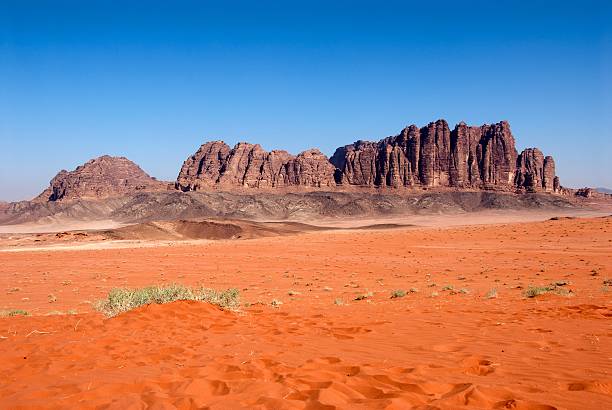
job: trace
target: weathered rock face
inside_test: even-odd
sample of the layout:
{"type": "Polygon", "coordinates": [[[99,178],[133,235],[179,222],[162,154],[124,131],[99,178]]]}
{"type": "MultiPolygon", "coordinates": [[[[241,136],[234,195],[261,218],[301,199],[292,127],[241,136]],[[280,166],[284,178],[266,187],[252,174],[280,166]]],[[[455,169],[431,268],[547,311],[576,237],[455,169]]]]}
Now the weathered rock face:
{"type": "Polygon", "coordinates": [[[169,184],[158,181],[147,174],[136,164],[124,157],[113,157],[105,155],[91,160],[72,171],[61,170],[51,181],[49,187],[33,200],[38,202],[77,199],[104,198],[125,195],[140,191],[166,190],[169,184]]]}
{"type": "Polygon", "coordinates": [[[536,148],[527,148],[519,156],[517,162],[516,185],[519,188],[523,188],[529,192],[533,192],[536,191],[543,186],[544,172],[544,156],[540,150],[536,148]]]}
{"type": "Polygon", "coordinates": [[[220,173],[221,165],[225,163],[230,151],[230,147],[222,141],[213,141],[202,145],[198,151],[184,162],[180,172],[176,183],[177,187],[187,187],[192,183],[191,190],[198,190],[205,186],[209,186],[219,179],[220,173]]]}
{"type": "Polygon", "coordinates": [[[543,175],[543,182],[542,187],[544,191],[549,192],[557,192],[559,184],[559,178],[555,174],[555,164],[554,160],[552,156],[546,156],[544,160],[543,175]]]}
{"type": "Polygon", "coordinates": [[[515,183],[518,189],[523,189],[529,192],[545,191],[548,192],[555,192],[559,191],[559,179],[555,175],[555,166],[553,158],[550,155],[545,157],[539,149],[535,148],[527,148],[519,156],[517,162],[517,167],[515,183]]]}
{"type": "Polygon", "coordinates": [[[184,162],[176,182],[176,188],[185,191],[194,191],[213,186],[228,188],[235,187],[260,188],[273,188],[294,186],[311,187],[324,187],[334,185],[334,167],[329,161],[327,157],[318,150],[314,149],[306,151],[294,156],[285,151],[277,150],[267,152],[260,145],[240,142],[232,150],[224,142],[217,141],[203,144],[198,151],[184,162]]]}
{"type": "MultiPolygon", "coordinates": [[[[340,184],[375,186],[406,186],[476,188],[491,188],[512,190],[514,186],[517,158],[514,140],[507,122],[477,127],[471,127],[461,122],[451,132],[446,121],[439,120],[419,129],[414,124],[406,128],[398,136],[385,138],[377,143],[361,141],[338,149],[330,159],[339,171],[336,174],[336,182],[340,184]]],[[[554,177],[554,166],[551,184],[554,177]]]]}
{"type": "Polygon", "coordinates": [[[192,156],[185,161],[177,180],[176,187],[182,190],[199,190],[210,186],[266,188],[300,186],[313,187],[411,187],[449,187],[471,189],[480,189],[559,192],[561,188],[556,174],[553,157],[545,157],[538,149],[528,149],[517,155],[514,138],[507,121],[503,121],[492,125],[469,126],[462,122],[451,130],[445,120],[438,120],[420,128],[415,125],[408,126],[396,136],[392,136],[376,142],[361,141],[338,148],[329,160],[317,150],[306,151],[295,157],[284,151],[265,152],[258,144],[239,143],[232,150],[224,142],[216,141],[205,144],[192,156]]]}
{"type": "Polygon", "coordinates": [[[477,151],[480,151],[480,170],[482,181],[485,186],[501,186],[503,187],[512,186],[515,176],[517,153],[515,146],[515,141],[510,130],[509,122],[503,121],[499,123],[491,125],[483,125],[481,128],[481,138],[478,144],[477,151]]]}
{"type": "Polygon", "coordinates": [[[295,185],[315,187],[326,187],[335,185],[334,178],[334,173],[335,169],[326,156],[317,149],[313,149],[302,152],[288,161],[285,166],[286,172],[285,185],[295,185]]]}

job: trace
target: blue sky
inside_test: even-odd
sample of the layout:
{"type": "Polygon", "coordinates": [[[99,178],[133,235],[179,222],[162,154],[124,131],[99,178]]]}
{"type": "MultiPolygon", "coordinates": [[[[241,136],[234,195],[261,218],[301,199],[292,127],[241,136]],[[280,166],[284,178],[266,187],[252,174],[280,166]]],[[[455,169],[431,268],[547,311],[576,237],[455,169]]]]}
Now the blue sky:
{"type": "Polygon", "coordinates": [[[330,156],[335,148],[358,139],[378,139],[397,133],[407,124],[423,125],[442,117],[452,125],[462,120],[474,125],[509,120],[519,149],[534,145],[555,157],[562,184],[569,186],[612,186],[612,11],[608,1],[441,1],[431,2],[339,1],[275,2],[267,1],[173,2],[81,1],[0,1],[0,200],[18,200],[36,196],[60,168],[71,169],[91,158],[104,154],[127,156],[159,179],[175,180],[183,160],[207,140],[222,139],[231,145],[238,141],[259,142],[265,149],[282,148],[294,153],[315,146],[330,156]]]}

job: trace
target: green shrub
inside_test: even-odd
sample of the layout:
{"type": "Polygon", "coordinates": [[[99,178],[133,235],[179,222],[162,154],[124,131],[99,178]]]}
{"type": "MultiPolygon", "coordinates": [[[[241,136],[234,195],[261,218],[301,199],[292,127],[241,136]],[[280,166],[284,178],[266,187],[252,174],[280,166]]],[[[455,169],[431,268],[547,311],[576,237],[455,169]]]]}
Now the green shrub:
{"type": "Polygon", "coordinates": [[[14,309],[10,310],[0,311],[0,317],[4,317],[23,316],[27,316],[31,315],[27,311],[19,309],[14,309]]]}
{"type": "Polygon", "coordinates": [[[551,286],[531,286],[531,285],[525,290],[524,295],[525,297],[530,298],[536,297],[536,296],[552,292],[555,288],[551,286]]]}
{"type": "Polygon", "coordinates": [[[406,291],[399,289],[392,291],[391,297],[392,299],[395,298],[400,298],[406,296],[406,291]]]}
{"type": "Polygon", "coordinates": [[[568,296],[572,295],[572,291],[562,287],[570,283],[566,281],[557,281],[545,286],[534,286],[530,285],[524,292],[524,296],[528,298],[533,298],[539,295],[550,293],[554,293],[559,295],[568,296]]]}
{"type": "Polygon", "coordinates": [[[239,291],[236,289],[230,289],[223,291],[218,291],[213,289],[201,288],[194,289],[180,285],[174,284],[167,286],[154,286],[138,289],[117,288],[110,291],[106,299],[98,301],[94,304],[94,307],[109,317],[113,317],[141,306],[154,303],[159,304],[169,303],[174,301],[185,300],[207,302],[216,305],[225,309],[236,309],[239,305],[239,291]]]}

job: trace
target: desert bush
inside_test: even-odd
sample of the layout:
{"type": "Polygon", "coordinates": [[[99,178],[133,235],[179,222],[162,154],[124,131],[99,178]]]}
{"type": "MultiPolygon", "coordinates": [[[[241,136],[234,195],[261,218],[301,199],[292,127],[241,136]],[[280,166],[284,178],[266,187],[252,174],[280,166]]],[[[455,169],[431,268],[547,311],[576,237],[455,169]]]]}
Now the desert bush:
{"type": "Polygon", "coordinates": [[[6,310],[0,311],[0,317],[4,317],[23,316],[27,316],[31,315],[27,311],[19,309],[14,309],[10,310],[6,310]]]}
{"type": "Polygon", "coordinates": [[[555,293],[561,295],[569,295],[570,291],[560,288],[553,284],[549,285],[543,286],[528,286],[523,295],[528,298],[533,298],[540,295],[548,293],[555,293]]]}
{"type": "Polygon", "coordinates": [[[357,301],[363,300],[369,298],[373,296],[373,292],[367,292],[367,293],[356,296],[354,300],[357,301]]]}
{"type": "Polygon", "coordinates": [[[391,296],[392,300],[394,298],[400,298],[406,296],[407,292],[401,289],[397,289],[397,290],[392,291],[391,296]]]}
{"type": "Polygon", "coordinates": [[[224,291],[218,291],[213,289],[201,288],[194,289],[180,285],[174,284],[167,286],[154,286],[138,289],[117,288],[110,291],[106,299],[98,301],[94,304],[94,307],[109,317],[113,317],[141,306],[154,303],[159,304],[169,303],[174,301],[185,300],[207,302],[218,306],[225,309],[235,309],[239,307],[239,291],[236,289],[228,289],[224,291]]]}
{"type": "Polygon", "coordinates": [[[555,290],[555,286],[533,286],[531,285],[525,290],[524,295],[525,297],[530,298],[536,297],[536,296],[552,292],[555,290]]]}
{"type": "Polygon", "coordinates": [[[489,290],[485,296],[486,300],[487,299],[497,298],[497,289],[495,288],[493,288],[489,290]]]}

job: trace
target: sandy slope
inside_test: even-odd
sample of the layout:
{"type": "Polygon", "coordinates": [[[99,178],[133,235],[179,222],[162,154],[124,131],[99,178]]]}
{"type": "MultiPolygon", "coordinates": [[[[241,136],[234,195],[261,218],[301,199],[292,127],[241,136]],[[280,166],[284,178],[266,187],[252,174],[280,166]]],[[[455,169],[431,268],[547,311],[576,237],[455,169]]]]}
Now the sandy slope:
{"type": "Polygon", "coordinates": [[[0,318],[0,408],[270,408],[427,408],[612,409],[612,366],[611,295],[603,281],[612,275],[612,217],[448,228],[313,232],[289,237],[270,237],[244,241],[223,241],[171,247],[43,252],[0,253],[1,308],[24,308],[37,316],[0,318]],[[243,301],[251,304],[235,314],[203,304],[184,302],[161,306],[151,306],[108,320],[91,311],[90,302],[103,296],[111,287],[173,282],[194,285],[200,283],[217,288],[240,287],[243,301]],[[544,284],[560,280],[570,281],[571,296],[548,295],[526,300],[521,292],[530,284],[544,284]],[[419,288],[401,299],[389,299],[391,290],[419,288]],[[52,310],[78,309],[78,315],[44,316],[52,310]],[[467,294],[443,290],[446,285],[469,290],[467,294]],[[354,302],[355,295],[374,292],[369,299],[354,302]],[[483,296],[494,287],[499,297],[490,300],[483,296]],[[284,302],[278,309],[269,305],[274,298],[284,302]],[[345,305],[333,304],[341,298],[345,305]]]}

